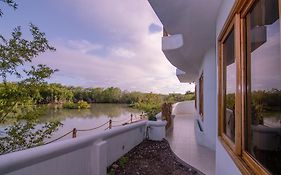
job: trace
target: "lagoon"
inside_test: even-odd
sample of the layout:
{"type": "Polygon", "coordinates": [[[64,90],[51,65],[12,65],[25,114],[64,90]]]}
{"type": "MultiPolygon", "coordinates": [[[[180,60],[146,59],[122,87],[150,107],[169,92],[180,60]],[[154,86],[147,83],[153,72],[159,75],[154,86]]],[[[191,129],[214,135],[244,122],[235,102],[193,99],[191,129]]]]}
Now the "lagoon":
{"type": "MultiPolygon", "coordinates": [[[[124,104],[102,104],[96,103],[98,104],[91,104],[90,109],[70,109],[50,108],[47,110],[45,115],[40,118],[40,122],[45,122],[53,120],[59,120],[63,125],[53,135],[50,139],[46,140],[47,142],[54,139],[59,137],[72,130],[75,128],[78,130],[88,129],[97,127],[109,121],[110,118],[113,121],[112,126],[122,125],[121,124],[129,121],[132,113],[133,115],[133,120],[138,120],[141,113],[139,110],[133,109],[124,104]]],[[[100,128],[94,130],[88,131],[83,131],[77,132],[77,137],[88,135],[94,133],[102,132],[108,127],[108,123],[100,128]]],[[[60,140],[68,139],[72,137],[72,134],[70,134],[60,140]]]]}
{"type": "MultiPolygon", "coordinates": [[[[55,132],[53,134],[50,138],[45,140],[46,143],[53,140],[76,128],[78,130],[82,130],[94,128],[99,126],[109,121],[109,119],[112,119],[112,125],[115,126],[120,125],[124,123],[129,121],[133,113],[133,121],[138,120],[141,113],[140,111],[129,107],[125,104],[109,104],[93,103],[89,109],[64,109],[58,106],[49,106],[44,114],[39,118],[39,122],[37,127],[41,127],[43,123],[51,121],[60,121],[63,125],[55,132]]],[[[89,131],[77,131],[77,137],[88,135],[92,133],[96,133],[105,131],[105,129],[109,126],[108,123],[103,126],[97,129],[89,131]]],[[[60,141],[72,138],[72,133],[71,133],[59,140],[60,141]]],[[[5,127],[5,124],[1,126],[2,133],[5,127]]]]}

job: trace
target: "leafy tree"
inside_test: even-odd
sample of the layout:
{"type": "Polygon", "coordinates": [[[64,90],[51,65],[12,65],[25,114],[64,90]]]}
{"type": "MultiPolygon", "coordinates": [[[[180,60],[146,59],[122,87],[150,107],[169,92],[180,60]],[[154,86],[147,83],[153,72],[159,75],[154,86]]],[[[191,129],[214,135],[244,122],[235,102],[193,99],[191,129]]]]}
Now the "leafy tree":
{"type": "Polygon", "coordinates": [[[118,88],[111,87],[106,89],[102,92],[102,95],[104,99],[103,99],[104,101],[102,102],[115,103],[116,103],[120,101],[122,93],[120,89],[118,88]]]}
{"type": "Polygon", "coordinates": [[[102,102],[103,100],[102,95],[103,89],[101,88],[94,88],[90,90],[90,95],[93,102],[102,102]]]}
{"type": "MultiPolygon", "coordinates": [[[[25,63],[31,63],[36,56],[47,51],[55,51],[55,48],[49,45],[44,33],[39,30],[39,28],[30,23],[29,28],[32,38],[31,40],[24,39],[21,31],[21,27],[16,27],[11,34],[11,38],[6,38],[0,34],[0,76],[3,83],[0,87],[0,123],[4,123],[8,120],[13,121],[13,124],[7,127],[4,132],[0,132],[0,154],[29,148],[43,144],[44,139],[49,137],[61,124],[56,121],[42,124],[41,128],[37,126],[38,118],[43,112],[43,108],[36,106],[36,102],[41,98],[39,90],[46,84],[45,80],[50,77],[53,73],[57,71],[45,65],[40,64],[36,66],[27,67],[25,63]],[[14,83],[8,82],[9,77],[15,77],[19,80],[14,83]]],[[[12,0],[0,0],[5,4],[17,9],[17,4],[12,0]]],[[[4,14],[0,9],[0,17],[4,14]]]]}
{"type": "MultiPolygon", "coordinates": [[[[4,4],[9,6],[13,8],[13,9],[17,9],[18,5],[14,0],[4,0],[0,0],[0,3],[2,1],[4,4]]],[[[0,17],[4,16],[3,15],[3,13],[1,9],[0,10],[0,17]]]]}

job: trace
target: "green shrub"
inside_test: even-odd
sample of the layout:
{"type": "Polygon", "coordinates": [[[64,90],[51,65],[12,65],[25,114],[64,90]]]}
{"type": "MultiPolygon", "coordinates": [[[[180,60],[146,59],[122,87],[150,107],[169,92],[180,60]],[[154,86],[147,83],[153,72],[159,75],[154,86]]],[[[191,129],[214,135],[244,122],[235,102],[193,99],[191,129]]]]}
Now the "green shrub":
{"type": "Polygon", "coordinates": [[[77,109],[77,105],[75,103],[71,102],[67,102],[63,104],[63,108],[70,109],[77,109]]]}
{"type": "Polygon", "coordinates": [[[70,109],[86,109],[90,108],[90,105],[86,102],[81,100],[81,101],[76,102],[78,103],[68,102],[63,104],[63,108],[70,109]]]}
{"type": "Polygon", "coordinates": [[[82,101],[78,101],[77,106],[78,109],[86,109],[90,108],[90,106],[86,101],[80,100],[82,101]]]}

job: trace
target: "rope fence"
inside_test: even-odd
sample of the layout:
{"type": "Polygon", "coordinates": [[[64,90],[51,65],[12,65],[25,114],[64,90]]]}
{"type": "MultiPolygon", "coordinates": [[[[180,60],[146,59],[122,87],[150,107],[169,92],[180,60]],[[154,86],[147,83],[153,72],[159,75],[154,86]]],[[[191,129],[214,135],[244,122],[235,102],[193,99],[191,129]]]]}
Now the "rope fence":
{"type": "Polygon", "coordinates": [[[110,120],[98,126],[93,128],[83,129],[79,129],[73,128],[72,130],[57,138],[48,142],[44,143],[44,145],[52,143],[61,139],[67,136],[72,133],[72,138],[76,138],[77,136],[77,132],[92,131],[100,128],[108,124],[108,126],[105,130],[111,129],[117,127],[124,126],[129,124],[138,122],[143,120],[144,118],[145,120],[145,116],[142,112],[142,115],[141,113],[138,119],[137,115],[133,116],[135,115],[131,114],[129,120],[128,119],[128,118],[120,120],[116,120],[108,119],[110,120]],[[116,125],[112,125],[112,123],[119,123],[123,121],[124,123],[116,125]],[[132,119],[135,118],[135,120],[132,119]]]}
{"type": "Polygon", "coordinates": [[[49,144],[56,141],[61,139],[73,132],[72,130],[59,137],[51,141],[45,143],[45,144],[49,144]]]}
{"type": "Polygon", "coordinates": [[[89,131],[97,129],[102,127],[109,123],[109,121],[97,127],[88,129],[79,129],[76,131],[89,131]]]}

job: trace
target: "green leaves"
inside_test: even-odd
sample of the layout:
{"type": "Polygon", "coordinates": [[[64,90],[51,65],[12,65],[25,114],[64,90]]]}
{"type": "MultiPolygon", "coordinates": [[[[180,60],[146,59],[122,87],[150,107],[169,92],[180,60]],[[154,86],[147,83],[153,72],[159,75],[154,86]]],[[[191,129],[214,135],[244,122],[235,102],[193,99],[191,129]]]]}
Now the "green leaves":
{"type": "Polygon", "coordinates": [[[45,81],[45,79],[49,78],[52,74],[58,71],[56,68],[55,70],[50,68],[45,65],[40,64],[36,66],[38,67],[32,66],[30,70],[24,70],[24,71],[29,78],[25,79],[25,82],[28,83],[32,84],[39,83],[44,83],[45,81]]]}
{"type": "MultiPolygon", "coordinates": [[[[32,24],[29,24],[29,28],[31,35],[31,40],[24,39],[20,26],[16,27],[11,34],[11,38],[6,38],[0,34],[0,76],[4,84],[0,84],[0,124],[9,121],[9,125],[4,132],[0,132],[0,154],[16,151],[37,146],[43,144],[44,139],[50,137],[52,133],[56,131],[59,126],[61,126],[61,123],[57,121],[46,123],[43,125],[38,125],[38,118],[44,110],[43,108],[37,106],[38,101],[42,98],[39,90],[44,87],[46,79],[50,77],[53,73],[57,71],[45,65],[40,64],[36,66],[31,66],[28,70],[27,63],[31,63],[36,56],[47,51],[55,51],[55,48],[49,45],[48,41],[45,36],[45,33],[41,32],[38,27],[32,24]],[[9,76],[18,78],[16,83],[11,83],[7,81],[9,76]]],[[[17,4],[12,0],[0,0],[0,1],[15,9],[17,8],[17,4]]],[[[3,14],[0,8],[0,16],[4,15],[3,14]]]]}
{"type": "MultiPolygon", "coordinates": [[[[39,28],[32,24],[29,25],[29,26],[33,39],[30,41],[22,38],[21,27],[16,27],[12,33],[12,36],[9,40],[0,35],[0,75],[5,83],[8,75],[15,75],[20,78],[22,75],[22,71],[20,71],[19,66],[21,66],[28,62],[32,62],[33,58],[34,58],[40,54],[46,52],[47,50],[51,51],[55,51],[55,48],[49,45],[44,33],[39,31],[39,28]]],[[[42,68],[43,68],[43,65],[37,65],[42,68]]],[[[23,72],[28,72],[28,69],[23,72]]],[[[44,68],[46,69],[46,65],[44,68]]]]}
{"type": "MultiPolygon", "coordinates": [[[[14,10],[17,9],[18,5],[14,0],[0,0],[0,2],[1,2],[13,8],[14,10]]],[[[0,17],[4,16],[3,15],[3,13],[1,9],[0,10],[0,17]]]]}
{"type": "Polygon", "coordinates": [[[56,131],[58,127],[62,125],[61,123],[57,121],[46,123],[42,126],[38,126],[36,122],[28,121],[24,121],[26,122],[16,122],[10,127],[6,129],[6,136],[2,137],[0,137],[0,154],[3,154],[15,151],[17,151],[25,149],[30,148],[44,144],[44,139],[49,138],[52,134],[52,133],[56,131]]]}

